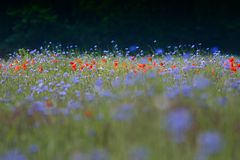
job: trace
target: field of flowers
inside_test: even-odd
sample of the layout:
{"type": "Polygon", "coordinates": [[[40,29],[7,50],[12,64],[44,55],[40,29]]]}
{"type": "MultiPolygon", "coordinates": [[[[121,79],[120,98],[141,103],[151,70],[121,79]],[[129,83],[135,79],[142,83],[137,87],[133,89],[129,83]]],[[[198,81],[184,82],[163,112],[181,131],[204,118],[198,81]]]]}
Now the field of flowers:
{"type": "Polygon", "coordinates": [[[211,49],[202,49],[198,46],[182,46],[168,47],[165,51],[161,49],[155,49],[148,51],[142,51],[137,45],[120,51],[116,44],[112,50],[101,50],[96,46],[87,51],[81,51],[73,47],[63,49],[59,46],[47,46],[38,50],[29,50],[21,49],[16,53],[9,55],[9,59],[0,59],[0,160],[127,160],[223,160],[235,160],[240,159],[240,59],[236,56],[223,54],[215,48],[211,49]]]}

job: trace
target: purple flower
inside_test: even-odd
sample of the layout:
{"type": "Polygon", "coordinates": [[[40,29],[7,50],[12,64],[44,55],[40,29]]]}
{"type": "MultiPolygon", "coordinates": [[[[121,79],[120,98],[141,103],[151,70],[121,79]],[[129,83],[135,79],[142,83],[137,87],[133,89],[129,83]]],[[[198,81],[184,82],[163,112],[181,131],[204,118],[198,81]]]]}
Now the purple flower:
{"type": "Polygon", "coordinates": [[[148,63],[148,61],[147,57],[144,57],[140,59],[139,62],[140,63],[144,64],[148,63]]]}
{"type": "Polygon", "coordinates": [[[68,77],[68,73],[66,72],[64,72],[63,77],[68,77]]]}
{"type": "Polygon", "coordinates": [[[151,72],[147,74],[148,78],[156,78],[157,75],[156,72],[151,72]]]}
{"type": "Polygon", "coordinates": [[[103,86],[103,82],[102,78],[98,78],[95,82],[95,86],[96,86],[101,88],[103,86]]]}
{"type": "Polygon", "coordinates": [[[148,149],[141,147],[137,147],[139,148],[135,148],[130,151],[129,156],[131,160],[148,160],[149,158],[149,150],[146,150],[148,149]]]}
{"type": "Polygon", "coordinates": [[[104,97],[113,97],[113,95],[111,91],[109,90],[106,90],[99,92],[99,96],[104,97]]]}
{"type": "Polygon", "coordinates": [[[208,131],[201,133],[198,137],[198,152],[197,159],[199,160],[203,160],[208,159],[208,156],[218,153],[223,147],[223,140],[222,135],[215,131],[208,131]]]}
{"type": "Polygon", "coordinates": [[[38,152],[39,149],[37,145],[35,144],[33,144],[29,146],[29,151],[30,153],[34,153],[38,152]]]}
{"type": "Polygon", "coordinates": [[[177,109],[167,114],[166,121],[166,128],[168,132],[172,135],[174,141],[177,142],[183,142],[185,139],[185,135],[187,131],[191,128],[192,124],[192,116],[190,112],[186,109],[180,108],[182,109],[177,109]]]}
{"type": "Polygon", "coordinates": [[[17,93],[22,93],[23,91],[23,89],[22,88],[18,88],[17,93]]]}
{"type": "Polygon", "coordinates": [[[120,86],[121,82],[122,81],[118,78],[114,78],[116,79],[112,80],[111,85],[115,88],[120,86]]]}
{"type": "Polygon", "coordinates": [[[161,48],[157,48],[155,51],[156,55],[160,55],[165,51],[161,48]]]}
{"type": "Polygon", "coordinates": [[[188,59],[192,56],[188,53],[183,53],[183,57],[184,59],[188,59]]]}
{"type": "Polygon", "coordinates": [[[126,121],[131,119],[133,115],[133,110],[134,106],[130,104],[124,104],[120,106],[119,106],[116,112],[113,116],[113,119],[121,121],[126,121]]]}
{"type": "Polygon", "coordinates": [[[62,89],[66,90],[71,87],[71,84],[66,84],[62,86],[62,89]]]}
{"type": "Polygon", "coordinates": [[[26,156],[22,154],[19,150],[15,149],[13,150],[11,150],[7,152],[7,153],[2,156],[0,156],[0,160],[25,160],[28,158],[24,157],[26,156]]]}
{"type": "Polygon", "coordinates": [[[179,93],[179,89],[178,89],[174,87],[169,87],[167,88],[165,93],[168,98],[172,99],[176,97],[179,93]]]}
{"type": "Polygon", "coordinates": [[[139,47],[136,45],[131,45],[129,48],[130,53],[131,52],[135,52],[139,47]]]}
{"type": "Polygon", "coordinates": [[[192,95],[192,87],[188,85],[183,85],[181,90],[183,95],[187,97],[191,97],[192,95]]]}
{"type": "Polygon", "coordinates": [[[37,50],[35,49],[31,51],[28,53],[32,54],[36,53],[37,50]]]}
{"type": "Polygon", "coordinates": [[[68,116],[70,113],[70,109],[68,108],[63,108],[60,110],[64,116],[68,116]]]}
{"type": "Polygon", "coordinates": [[[72,80],[74,84],[76,84],[80,82],[79,78],[77,77],[73,77],[73,80],[72,80]]]}
{"type": "Polygon", "coordinates": [[[71,160],[89,160],[88,156],[85,154],[80,153],[76,153],[72,155],[71,160]]]}
{"type": "Polygon", "coordinates": [[[210,83],[209,79],[205,78],[203,75],[195,75],[193,79],[193,86],[198,89],[203,89],[209,86],[210,84],[210,83]]]}
{"type": "Polygon", "coordinates": [[[223,145],[223,141],[222,137],[218,132],[214,131],[207,131],[209,132],[204,132],[199,135],[198,140],[199,149],[206,154],[213,154],[218,152],[222,149],[223,145]]]}
{"type": "Polygon", "coordinates": [[[222,106],[225,106],[227,103],[227,97],[219,97],[217,100],[218,104],[222,106]]]}
{"type": "Polygon", "coordinates": [[[70,100],[67,105],[67,108],[70,109],[77,109],[81,108],[81,103],[76,101],[70,100]]]}
{"type": "Polygon", "coordinates": [[[86,92],[85,94],[85,98],[89,101],[93,101],[95,99],[95,95],[89,92],[86,92]]]}
{"type": "Polygon", "coordinates": [[[81,96],[81,92],[79,91],[75,91],[76,96],[79,97],[81,96]]]}
{"type": "Polygon", "coordinates": [[[179,73],[175,74],[174,75],[174,79],[176,80],[180,80],[182,78],[181,74],[177,74],[179,73]]]}
{"type": "Polygon", "coordinates": [[[41,80],[38,80],[38,85],[40,89],[44,84],[44,83],[43,79],[39,79],[41,80]]]}
{"type": "Polygon", "coordinates": [[[89,160],[108,160],[109,158],[108,152],[106,150],[100,149],[96,149],[92,150],[89,154],[89,160]]]}
{"type": "Polygon", "coordinates": [[[64,91],[60,91],[62,92],[59,92],[60,97],[61,96],[65,96],[67,93],[64,91]]]}
{"type": "Polygon", "coordinates": [[[213,53],[219,52],[219,48],[217,47],[213,47],[209,50],[213,53]]]}
{"type": "Polygon", "coordinates": [[[98,92],[99,91],[101,90],[103,86],[103,82],[102,78],[98,78],[95,82],[95,88],[98,92]]]}
{"type": "Polygon", "coordinates": [[[124,80],[125,85],[130,86],[135,84],[135,81],[133,73],[129,73],[126,75],[125,82],[124,80]]]}
{"type": "Polygon", "coordinates": [[[34,102],[30,108],[28,110],[28,114],[31,115],[35,112],[38,112],[44,114],[46,113],[45,103],[40,101],[36,101],[38,102],[34,102]]]}

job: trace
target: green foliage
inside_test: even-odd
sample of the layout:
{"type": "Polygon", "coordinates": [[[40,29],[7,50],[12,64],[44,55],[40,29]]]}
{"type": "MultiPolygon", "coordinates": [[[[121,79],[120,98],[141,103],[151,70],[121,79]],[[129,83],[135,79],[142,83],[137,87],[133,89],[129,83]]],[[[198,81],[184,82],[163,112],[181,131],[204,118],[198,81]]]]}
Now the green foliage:
{"type": "Polygon", "coordinates": [[[25,47],[37,45],[36,44],[44,41],[48,35],[49,27],[51,30],[51,26],[55,23],[57,19],[57,15],[53,14],[49,9],[35,5],[29,5],[15,10],[8,11],[8,13],[7,13],[10,17],[10,19],[14,19],[14,22],[12,26],[12,34],[7,37],[2,45],[2,46],[9,47],[15,47],[13,46],[21,47],[25,47]]]}
{"type": "Polygon", "coordinates": [[[9,15],[16,18],[17,19],[16,23],[13,27],[13,31],[15,32],[19,32],[28,30],[30,28],[42,27],[49,23],[55,22],[57,18],[57,16],[51,13],[49,9],[41,7],[37,5],[29,5],[17,10],[9,11],[8,14],[9,15]]]}

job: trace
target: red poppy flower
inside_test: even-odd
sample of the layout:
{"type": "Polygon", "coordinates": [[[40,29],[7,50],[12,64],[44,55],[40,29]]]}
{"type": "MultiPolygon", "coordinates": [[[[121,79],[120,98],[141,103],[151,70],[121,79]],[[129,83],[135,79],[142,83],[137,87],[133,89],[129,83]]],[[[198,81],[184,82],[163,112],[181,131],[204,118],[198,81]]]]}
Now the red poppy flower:
{"type": "Polygon", "coordinates": [[[148,61],[151,62],[152,62],[152,57],[148,57],[148,61]]]}
{"type": "Polygon", "coordinates": [[[27,70],[27,66],[25,62],[23,65],[22,63],[22,68],[23,70],[27,70]]]}
{"type": "Polygon", "coordinates": [[[77,70],[77,66],[75,62],[73,65],[72,63],[72,70],[75,71],[77,70]]]}
{"type": "Polygon", "coordinates": [[[114,62],[114,69],[117,69],[118,67],[118,61],[116,59],[114,62]]]}
{"type": "Polygon", "coordinates": [[[41,73],[43,72],[43,67],[40,65],[38,68],[38,72],[41,73]]]}
{"type": "Polygon", "coordinates": [[[230,70],[233,72],[237,72],[237,68],[235,67],[230,67],[230,70]]]}
{"type": "Polygon", "coordinates": [[[85,65],[83,64],[80,64],[82,65],[78,68],[82,71],[84,69],[85,65]]]}
{"type": "Polygon", "coordinates": [[[164,66],[164,62],[160,62],[160,66],[164,66]]]}
{"type": "Polygon", "coordinates": [[[176,69],[177,68],[175,64],[171,66],[172,69],[176,69]]]}
{"type": "Polygon", "coordinates": [[[231,57],[227,60],[231,63],[233,63],[235,60],[235,58],[233,57],[231,57]]]}
{"type": "Polygon", "coordinates": [[[85,111],[84,113],[85,117],[90,118],[93,116],[93,112],[91,111],[85,111]]]}
{"type": "Polygon", "coordinates": [[[16,72],[20,70],[21,68],[21,66],[16,66],[14,70],[16,72]]]}
{"type": "Polygon", "coordinates": [[[71,61],[70,63],[71,65],[75,64],[75,62],[71,61]]]}
{"type": "Polygon", "coordinates": [[[145,64],[140,64],[142,63],[138,64],[139,69],[140,68],[143,68],[147,65],[145,64]]]}
{"type": "Polygon", "coordinates": [[[106,63],[107,61],[108,60],[103,58],[101,61],[103,62],[101,63],[106,63]]]}
{"type": "Polygon", "coordinates": [[[53,59],[52,62],[55,63],[59,62],[59,60],[55,59],[53,59]]]}

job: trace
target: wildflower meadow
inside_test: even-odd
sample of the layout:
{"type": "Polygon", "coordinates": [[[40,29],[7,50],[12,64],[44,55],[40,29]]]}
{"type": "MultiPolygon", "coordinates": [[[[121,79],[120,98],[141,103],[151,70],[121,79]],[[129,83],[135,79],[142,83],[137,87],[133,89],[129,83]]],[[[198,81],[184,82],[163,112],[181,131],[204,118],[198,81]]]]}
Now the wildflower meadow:
{"type": "Polygon", "coordinates": [[[128,48],[120,49],[116,43],[111,49],[104,50],[95,46],[88,50],[81,50],[75,46],[63,47],[59,45],[48,45],[35,50],[21,49],[4,59],[0,59],[0,160],[147,160],[235,160],[240,159],[240,57],[222,52],[216,48],[204,48],[199,45],[188,45],[170,46],[165,49],[157,48],[152,48],[148,50],[143,50],[138,46],[133,45],[128,48]]]}

